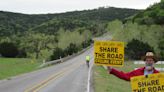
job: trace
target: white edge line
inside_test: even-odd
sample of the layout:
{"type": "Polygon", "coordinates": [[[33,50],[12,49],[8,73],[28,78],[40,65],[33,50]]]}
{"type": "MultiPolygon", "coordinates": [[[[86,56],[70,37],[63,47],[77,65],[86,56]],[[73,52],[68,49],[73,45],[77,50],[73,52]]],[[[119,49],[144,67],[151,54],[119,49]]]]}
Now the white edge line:
{"type": "MultiPolygon", "coordinates": [[[[89,68],[88,75],[87,88],[87,92],[90,92],[90,81],[91,75],[91,71],[93,64],[92,62],[91,65],[89,68]]],[[[92,57],[92,59],[93,59],[93,58],[92,57]]],[[[91,59],[91,61],[92,61],[92,60],[91,59]]]]}

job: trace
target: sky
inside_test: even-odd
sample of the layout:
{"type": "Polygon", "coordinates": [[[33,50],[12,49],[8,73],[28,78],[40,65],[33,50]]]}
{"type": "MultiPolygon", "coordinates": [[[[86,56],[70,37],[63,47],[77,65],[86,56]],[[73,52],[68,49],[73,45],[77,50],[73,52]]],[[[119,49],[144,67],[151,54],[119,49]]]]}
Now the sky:
{"type": "Polygon", "coordinates": [[[145,9],[149,6],[155,3],[156,2],[160,2],[160,0],[0,0],[0,11],[7,11],[20,13],[31,14],[38,14],[55,13],[61,13],[70,11],[81,10],[92,9],[100,7],[105,7],[109,6],[123,8],[141,9],[145,9]]]}

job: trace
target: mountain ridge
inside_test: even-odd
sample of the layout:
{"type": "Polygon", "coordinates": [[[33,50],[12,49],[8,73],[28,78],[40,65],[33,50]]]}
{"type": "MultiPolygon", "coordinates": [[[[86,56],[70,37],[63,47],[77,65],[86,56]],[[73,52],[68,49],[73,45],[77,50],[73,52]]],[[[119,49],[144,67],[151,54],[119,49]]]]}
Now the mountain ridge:
{"type": "Polygon", "coordinates": [[[57,19],[59,20],[65,18],[73,20],[77,20],[88,21],[100,22],[111,21],[117,19],[123,20],[123,19],[132,15],[139,11],[140,10],[131,9],[117,8],[111,7],[107,8],[101,7],[100,8],[91,10],[77,11],[63,13],[51,14],[34,14],[30,15],[28,14],[14,13],[10,12],[0,11],[0,36],[8,36],[14,34],[20,33],[26,31],[27,31],[32,28],[34,28],[42,24],[52,20],[53,19],[57,19]]]}

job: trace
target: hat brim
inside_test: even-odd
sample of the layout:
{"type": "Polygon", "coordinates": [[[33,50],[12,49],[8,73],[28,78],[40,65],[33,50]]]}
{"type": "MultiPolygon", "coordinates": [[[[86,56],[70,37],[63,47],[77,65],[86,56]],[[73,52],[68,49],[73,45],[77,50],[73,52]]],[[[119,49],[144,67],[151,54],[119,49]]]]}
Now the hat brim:
{"type": "Polygon", "coordinates": [[[153,59],[155,63],[159,61],[158,60],[157,57],[153,56],[147,56],[143,57],[143,60],[146,61],[146,58],[152,58],[153,59]]]}

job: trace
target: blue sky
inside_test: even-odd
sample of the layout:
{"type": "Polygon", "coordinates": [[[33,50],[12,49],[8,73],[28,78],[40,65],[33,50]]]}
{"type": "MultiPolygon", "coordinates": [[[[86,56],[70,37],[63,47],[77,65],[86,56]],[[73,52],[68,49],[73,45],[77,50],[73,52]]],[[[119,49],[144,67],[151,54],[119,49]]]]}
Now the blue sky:
{"type": "Polygon", "coordinates": [[[53,13],[59,13],[64,12],[77,10],[92,9],[104,6],[110,6],[124,8],[144,9],[153,4],[156,2],[160,2],[160,0],[0,0],[0,10],[3,11],[7,11],[23,13],[30,14],[53,13]]]}

